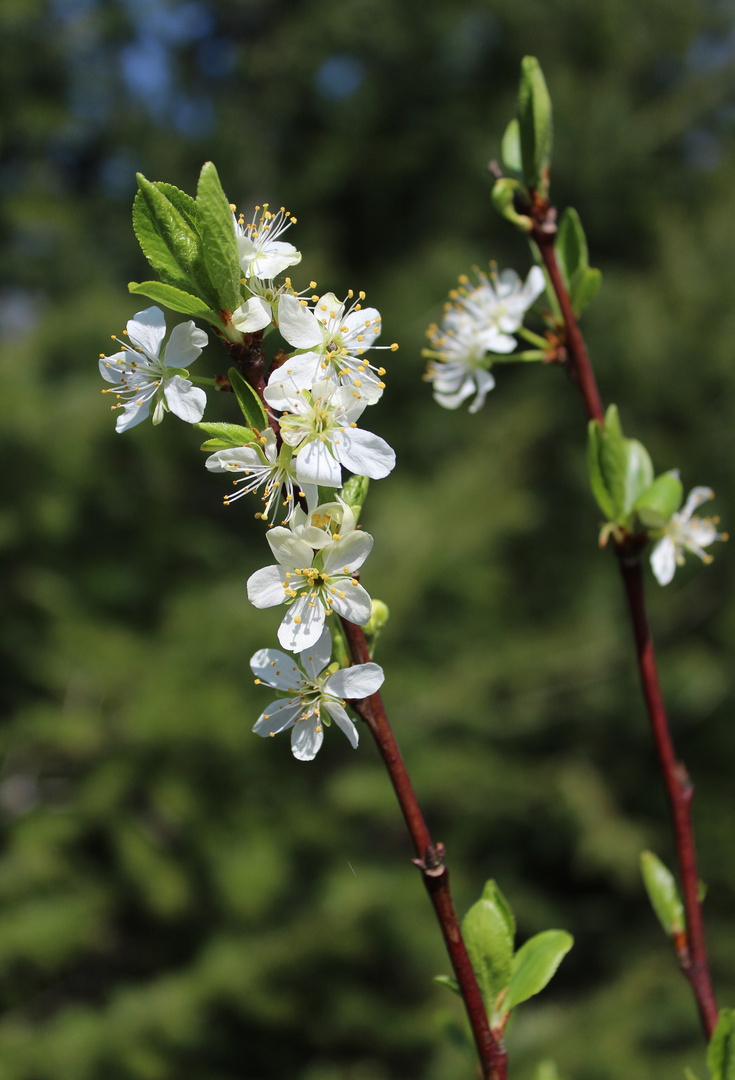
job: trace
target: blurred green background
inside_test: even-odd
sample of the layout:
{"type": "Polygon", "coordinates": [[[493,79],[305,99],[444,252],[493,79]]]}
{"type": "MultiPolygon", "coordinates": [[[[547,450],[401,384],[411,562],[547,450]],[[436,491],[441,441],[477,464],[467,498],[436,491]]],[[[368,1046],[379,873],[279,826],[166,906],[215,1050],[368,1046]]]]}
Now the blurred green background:
{"type": "MultiPolygon", "coordinates": [[[[612,555],[597,551],[598,514],[587,490],[583,409],[560,369],[505,367],[479,415],[440,411],[421,379],[423,334],[459,273],[490,259],[528,271],[526,244],[490,210],[487,164],[513,111],[521,55],[540,57],[557,112],[553,199],[579,209],[604,286],[583,322],[605,402],[618,401],[625,429],[647,443],[659,471],[680,465],[685,486],[712,484],[725,527],[734,525],[735,319],[735,5],[729,0],[169,0],[2,0],[0,7],[1,378],[2,732],[0,891],[0,1080],[454,1080],[475,1075],[462,1047],[460,1004],[430,979],[449,968],[388,783],[367,736],[356,753],[333,731],[313,765],[295,762],[285,738],[262,742],[250,730],[265,700],[252,686],[248,657],[273,639],[280,612],[254,612],[245,598],[247,576],[269,560],[252,502],[222,508],[224,481],[205,472],[195,432],[172,419],[117,436],[96,363],[140,306],[125,285],[147,275],[129,223],[135,170],[193,191],[202,162],[214,159],[229,198],[246,212],[256,202],[285,203],[300,219],[290,237],[305,254],[293,280],[338,292],[364,288],[402,349],[390,360],[388,390],[370,422],[399,452],[396,473],[373,487],[363,522],[377,540],[363,580],[393,611],[377,656],[386,669],[385,700],[434,835],[447,845],[457,905],[464,912],[493,875],[518,913],[519,941],[549,926],[571,930],[577,942],[548,991],[520,1009],[507,1037],[513,1078],[531,1077],[540,1058],[552,1058],[568,1080],[677,1078],[687,1064],[703,1075],[703,1045],[691,997],[643,895],[636,864],[644,845],[673,861],[667,813],[639,696],[625,608],[612,555]]],[[[697,785],[695,812],[714,976],[722,1005],[735,1003],[733,650],[735,618],[731,550],[719,547],[713,567],[688,566],[665,591],[649,575],[652,618],[677,747],[697,785]]],[[[198,365],[202,375],[224,370],[224,352],[213,342],[198,365]]],[[[228,418],[232,401],[210,397],[208,419],[228,418]]]]}

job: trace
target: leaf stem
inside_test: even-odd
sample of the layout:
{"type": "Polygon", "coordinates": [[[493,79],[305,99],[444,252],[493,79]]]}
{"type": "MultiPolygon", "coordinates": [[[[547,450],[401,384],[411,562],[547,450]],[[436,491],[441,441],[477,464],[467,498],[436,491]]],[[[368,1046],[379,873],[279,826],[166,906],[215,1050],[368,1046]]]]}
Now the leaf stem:
{"type": "MultiPolygon", "coordinates": [[[[350,704],[369,727],[388,772],[417,855],[413,861],[421,871],[424,883],[435,910],[465,1006],[477,1048],[484,1080],[505,1080],[507,1073],[507,1054],[502,1039],[491,1030],[483,1000],[466,949],[451,895],[443,845],[433,843],[388,719],[380,694],[375,694],[350,704]]],[[[354,664],[365,663],[371,659],[362,627],[340,619],[354,664]]]]}
{"type": "MultiPolygon", "coordinates": [[[[676,757],[661,690],[653,644],[646,613],[643,577],[638,550],[624,542],[615,545],[632,621],[642,688],[672,817],[686,919],[686,940],[675,945],[681,969],[691,985],[704,1031],[709,1041],[715,1028],[718,1014],[707,957],[691,811],[694,790],[684,765],[676,757]]],[[[531,237],[538,247],[561,310],[565,329],[570,373],[582,396],[588,417],[604,424],[604,413],[584,340],[578,326],[555,256],[554,243],[556,234],[555,211],[544,204],[537,213],[531,237]]]]}

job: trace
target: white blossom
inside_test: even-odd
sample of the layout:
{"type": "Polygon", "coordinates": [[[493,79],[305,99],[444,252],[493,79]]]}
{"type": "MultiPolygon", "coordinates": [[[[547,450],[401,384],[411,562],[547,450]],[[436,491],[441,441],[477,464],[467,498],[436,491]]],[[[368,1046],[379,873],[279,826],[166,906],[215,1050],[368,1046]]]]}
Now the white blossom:
{"type": "Polygon", "coordinates": [[[423,355],[430,357],[425,379],[433,383],[433,396],[438,403],[448,409],[458,408],[469,396],[476,394],[469,411],[475,414],[484,404],[486,395],[495,385],[495,380],[489,369],[491,359],[474,323],[467,317],[456,321],[453,327],[440,327],[433,323],[427,333],[432,348],[423,350],[423,355]]]}
{"type": "Polygon", "coordinates": [[[155,305],[136,314],[127,324],[126,333],[130,344],[121,341],[122,351],[109,356],[100,355],[99,367],[102,378],[115,385],[102,392],[115,394],[117,401],[111,408],[123,410],[117,419],[116,430],[122,432],[142,422],[149,414],[153,405],[153,424],[160,424],[166,411],[170,411],[186,422],[197,423],[202,419],[207,396],[201,388],[194,387],[187,377],[189,365],[199,356],[208,339],[206,334],[191,321],[175,326],[162,356],[161,347],[166,331],[164,313],[155,305]]]}
{"type": "Polygon", "coordinates": [[[701,518],[694,514],[694,510],[704,502],[714,497],[714,492],[709,488],[700,486],[692,489],[683,508],[673,514],[669,522],[662,531],[664,535],[655,544],[650,557],[654,574],[661,585],[666,585],[672,580],[677,565],[684,565],[684,551],[687,550],[698,556],[704,563],[710,563],[713,557],[703,550],[717,540],[728,540],[728,535],[717,531],[718,518],[701,518]]]}
{"type": "Polygon", "coordinates": [[[264,202],[263,207],[256,206],[255,210],[256,216],[260,210],[260,217],[255,217],[252,223],[245,225],[243,215],[236,219],[233,212],[233,220],[238,249],[239,261],[246,278],[256,277],[260,279],[272,280],[286,268],[298,264],[301,260],[301,253],[291,244],[278,239],[296,220],[283,206],[274,214],[269,209],[269,204],[264,202]]]}
{"type": "MultiPolygon", "coordinates": [[[[354,294],[350,291],[345,301],[340,301],[332,292],[322,295],[311,308],[295,296],[284,295],[280,300],[278,312],[279,329],[285,340],[295,348],[304,351],[287,361],[286,369],[293,385],[303,389],[310,389],[315,382],[327,378],[354,385],[369,405],[379,400],[385,386],[382,378],[386,369],[368,362],[364,354],[371,349],[384,348],[396,351],[397,345],[375,346],[381,327],[380,313],[374,307],[362,308],[363,292],[347,307],[354,294]]],[[[279,379],[277,371],[271,379],[279,379]]]]}
{"type": "Polygon", "coordinates": [[[370,432],[358,428],[356,421],[366,407],[367,401],[354,386],[340,386],[328,379],[317,381],[309,392],[294,385],[284,369],[278,369],[282,378],[270,382],[263,394],[269,406],[285,413],[279,420],[283,441],[294,449],[296,457],[296,474],[300,483],[339,487],[342,483],[342,465],[356,474],[378,479],[388,476],[395,464],[395,453],[385,440],[370,432]]]}
{"type": "Polygon", "coordinates": [[[274,523],[281,502],[286,512],[283,524],[288,523],[299,504],[294,496],[305,497],[310,504],[316,503],[317,489],[312,485],[301,485],[297,479],[292,460],[292,449],[284,444],[278,453],[276,436],[269,427],[253,442],[242,446],[219,450],[208,457],[205,462],[206,468],[213,472],[245,473],[243,478],[232,482],[236,485],[243,485],[233,494],[226,495],[224,499],[225,505],[229,505],[243,495],[263,488],[262,501],[265,509],[254,516],[274,523]]]}
{"type": "Polygon", "coordinates": [[[478,270],[474,285],[467,276],[462,275],[458,288],[452,291],[440,326],[432,323],[427,332],[430,346],[422,352],[430,360],[425,378],[432,383],[434,399],[445,408],[455,409],[474,394],[469,412],[475,413],[483,406],[487,393],[496,385],[490,370],[494,354],[510,354],[516,346],[516,339],[510,336],[521,327],[524,315],[545,287],[544,274],[538,266],[533,266],[524,284],[513,269],[488,275],[478,270]]]}
{"type": "Polygon", "coordinates": [[[297,760],[308,761],[314,758],[323,741],[323,728],[333,720],[346,736],[353,748],[357,747],[359,738],[357,729],[344,708],[346,699],[359,699],[375,693],[385,680],[381,666],[371,662],[339,670],[335,664],[328,666],[332,649],[331,634],[326,627],[314,645],[301,651],[298,664],[289,656],[276,649],[260,649],[250,660],[256,684],[263,684],[285,695],[269,704],[254,725],[253,731],[266,738],[292,727],[291,740],[292,751],[297,760]]]}
{"type": "Polygon", "coordinates": [[[281,285],[276,285],[272,279],[265,280],[252,276],[246,280],[245,286],[251,295],[233,311],[231,321],[236,330],[246,333],[255,333],[277,320],[277,315],[280,301],[285,295],[299,304],[303,294],[310,293],[317,286],[315,281],[310,282],[309,288],[300,293],[296,293],[288,276],[281,285]]]}
{"type": "Polygon", "coordinates": [[[475,326],[488,351],[501,354],[508,353],[515,349],[516,341],[511,335],[521,327],[525,314],[545,288],[545,277],[540,267],[532,266],[524,284],[514,269],[509,269],[488,275],[476,269],[477,285],[471,285],[469,278],[463,275],[460,279],[459,287],[451,292],[444,319],[445,324],[452,327],[458,318],[469,317],[475,326]]]}
{"type": "Polygon", "coordinates": [[[310,543],[296,535],[288,528],[277,526],[267,533],[266,538],[278,564],[262,568],[250,576],[247,585],[248,598],[255,607],[261,609],[284,603],[289,605],[279,628],[278,637],[280,644],[291,651],[300,651],[312,647],[322,634],[326,616],[334,611],[356,625],[366,625],[371,615],[371,598],[354,575],[372,550],[373,538],[369,534],[356,530],[350,531],[345,537],[330,541],[315,552],[310,543]]]}

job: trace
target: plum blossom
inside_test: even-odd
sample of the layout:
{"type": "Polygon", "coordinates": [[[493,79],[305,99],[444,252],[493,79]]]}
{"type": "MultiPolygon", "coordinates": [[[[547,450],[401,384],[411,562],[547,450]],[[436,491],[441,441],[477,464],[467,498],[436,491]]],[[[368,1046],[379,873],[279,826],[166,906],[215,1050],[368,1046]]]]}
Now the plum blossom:
{"type": "Polygon", "coordinates": [[[267,533],[266,538],[278,564],[262,568],[250,576],[247,585],[248,598],[256,608],[263,609],[286,603],[288,607],[278,631],[279,642],[286,649],[299,652],[314,645],[322,634],[326,616],[335,611],[356,625],[367,625],[371,612],[371,598],[354,575],[370,553],[373,545],[373,537],[361,531],[353,530],[315,551],[311,544],[288,528],[277,526],[267,533]]]}
{"type": "Polygon", "coordinates": [[[666,585],[672,580],[676,567],[684,564],[684,551],[688,550],[699,557],[705,563],[710,563],[713,557],[703,550],[715,541],[728,539],[728,535],[717,531],[718,518],[701,518],[694,514],[694,510],[704,502],[714,497],[714,492],[709,488],[700,486],[692,489],[683,508],[679,511],[674,513],[653,548],[650,561],[655,576],[661,585],[666,585]]]}
{"type": "Polygon", "coordinates": [[[123,350],[110,356],[100,355],[99,367],[102,378],[115,385],[101,392],[115,394],[117,401],[111,408],[123,410],[117,419],[116,430],[122,432],[139,424],[148,416],[153,405],[153,424],[159,424],[167,410],[189,423],[198,423],[202,418],[206,402],[206,392],[189,382],[187,368],[197,358],[208,341],[207,334],[190,321],[175,326],[162,356],[161,347],[166,331],[165,317],[160,308],[153,306],[138,313],[127,323],[126,334],[130,343],[120,342],[123,350]]]}
{"type": "Polygon", "coordinates": [[[268,427],[252,442],[242,446],[219,450],[208,457],[205,462],[206,468],[213,472],[245,473],[242,479],[232,481],[236,485],[244,485],[237,491],[224,497],[225,505],[229,505],[244,495],[263,488],[262,502],[265,508],[254,516],[274,523],[281,501],[286,512],[283,524],[288,523],[299,504],[293,494],[306,498],[309,505],[317,501],[317,488],[312,485],[301,485],[297,479],[292,459],[292,449],[285,444],[278,453],[276,435],[268,427]]]}
{"type": "Polygon", "coordinates": [[[233,219],[240,265],[247,279],[254,277],[261,279],[271,280],[288,267],[298,264],[302,257],[300,252],[291,244],[278,239],[296,220],[283,206],[275,213],[270,212],[269,203],[263,203],[262,212],[260,206],[255,207],[256,216],[260,210],[260,218],[255,217],[252,223],[245,225],[243,216],[233,219]]]}
{"type": "Polygon", "coordinates": [[[282,285],[276,285],[272,279],[264,280],[253,276],[246,280],[245,285],[251,295],[232,312],[232,323],[236,330],[246,333],[254,333],[267,327],[271,322],[276,321],[280,301],[283,296],[287,296],[299,303],[304,294],[311,293],[316,286],[316,282],[312,281],[302,293],[296,293],[288,276],[282,285]]]}
{"type": "Polygon", "coordinates": [[[249,661],[257,684],[263,684],[284,695],[267,706],[253,727],[254,732],[264,737],[271,737],[291,727],[291,750],[298,760],[306,761],[314,759],[323,741],[323,728],[333,720],[346,736],[353,748],[357,747],[359,738],[357,729],[345,710],[345,700],[362,698],[376,692],[385,680],[381,666],[371,662],[339,670],[336,664],[329,665],[332,649],[331,633],[326,627],[317,641],[300,652],[298,664],[289,656],[276,649],[260,649],[249,661]]]}
{"type": "MultiPolygon", "coordinates": [[[[363,291],[348,308],[347,303],[354,295],[351,289],[345,301],[341,301],[332,293],[327,293],[315,300],[314,308],[310,308],[295,296],[284,295],[279,303],[278,318],[280,332],[287,342],[295,348],[305,351],[291,358],[287,364],[287,372],[294,386],[308,390],[316,381],[328,378],[356,386],[369,405],[375,403],[381,396],[385,385],[382,379],[386,369],[368,363],[364,354],[371,349],[383,348],[395,351],[398,345],[376,346],[375,342],[380,332],[381,318],[376,308],[362,308],[363,291]]],[[[272,378],[278,379],[277,371],[272,378]]]]}
{"type": "Polygon", "coordinates": [[[272,380],[264,392],[265,399],[270,406],[285,413],[279,420],[283,441],[294,449],[296,460],[296,476],[301,484],[313,484],[340,488],[342,481],[342,465],[356,474],[378,479],[387,476],[395,466],[395,453],[385,440],[370,432],[357,428],[356,421],[367,406],[367,401],[354,386],[340,386],[328,379],[316,381],[310,391],[299,388],[281,367],[279,380],[272,380]]]}
{"type": "Polygon", "coordinates": [[[448,409],[458,408],[469,396],[476,394],[469,411],[475,414],[484,404],[486,395],[495,385],[495,378],[488,369],[491,362],[484,343],[475,325],[468,316],[461,320],[456,320],[454,326],[441,328],[433,323],[427,332],[432,349],[423,349],[423,355],[431,358],[424,379],[433,383],[433,396],[438,403],[448,409]]]}
{"type": "Polygon", "coordinates": [[[512,353],[517,341],[512,335],[521,327],[524,315],[545,287],[544,274],[538,266],[533,266],[524,284],[513,269],[488,275],[476,269],[476,285],[465,274],[460,278],[459,287],[452,291],[440,325],[432,324],[427,331],[430,347],[423,350],[423,355],[430,359],[425,379],[433,383],[433,397],[444,408],[455,409],[474,394],[469,412],[475,413],[483,406],[487,393],[496,385],[490,370],[494,353],[501,355],[512,353]]]}

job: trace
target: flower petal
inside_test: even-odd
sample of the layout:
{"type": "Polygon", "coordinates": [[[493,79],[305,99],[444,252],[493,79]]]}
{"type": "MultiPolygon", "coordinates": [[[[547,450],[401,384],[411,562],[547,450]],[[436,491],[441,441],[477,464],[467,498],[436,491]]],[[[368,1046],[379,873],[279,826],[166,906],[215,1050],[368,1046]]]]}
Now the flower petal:
{"type": "Polygon", "coordinates": [[[307,720],[297,722],[293,728],[291,738],[291,746],[294,757],[298,760],[305,761],[312,760],[322,745],[323,739],[323,728],[317,717],[310,716],[307,720]]]}
{"type": "Polygon", "coordinates": [[[296,456],[296,474],[300,484],[313,484],[328,487],[340,487],[342,482],[342,476],[340,464],[333,454],[329,442],[323,441],[317,437],[301,444],[296,456]]]}
{"type": "Polygon", "coordinates": [[[345,582],[344,597],[340,597],[338,593],[330,596],[330,603],[334,611],[349,621],[362,626],[366,625],[370,618],[372,607],[372,602],[368,593],[359,583],[355,584],[345,582]]]}
{"type": "Polygon", "coordinates": [[[469,412],[473,414],[477,412],[484,404],[487,393],[495,386],[495,380],[493,375],[488,371],[478,368],[475,372],[475,379],[477,387],[477,395],[469,408],[469,412]]]}
{"type": "Polygon", "coordinates": [[[371,662],[341,669],[329,678],[325,686],[325,691],[340,698],[351,699],[363,698],[377,692],[384,680],[384,671],[378,664],[371,662]]]}
{"type": "Polygon", "coordinates": [[[266,534],[266,538],[277,561],[283,566],[292,569],[310,567],[313,559],[313,551],[307,543],[297,537],[288,529],[281,526],[277,526],[266,534]]]}
{"type": "Polygon", "coordinates": [[[301,304],[298,298],[289,294],[285,294],[280,297],[278,308],[278,317],[279,331],[288,343],[296,348],[308,349],[323,344],[322,330],[313,312],[301,304]]]}
{"type": "Polygon", "coordinates": [[[679,521],[687,521],[698,507],[704,502],[714,498],[714,491],[707,487],[699,486],[692,489],[688,496],[684,507],[679,511],[677,516],[679,521]]]}
{"type": "Polygon", "coordinates": [[[371,432],[357,428],[343,428],[334,440],[336,453],[343,465],[357,475],[364,475],[374,479],[381,479],[388,475],[395,466],[396,459],[395,452],[385,440],[371,432]]]}
{"type": "Polygon", "coordinates": [[[276,734],[293,724],[301,709],[301,698],[292,698],[272,702],[264,711],[254,725],[253,732],[264,737],[276,734]]]}
{"type": "Polygon", "coordinates": [[[287,610],[278,630],[278,640],[283,647],[294,652],[302,652],[314,646],[321,636],[324,627],[325,617],[325,612],[323,604],[312,597],[310,592],[297,598],[287,610]]]}
{"type": "Polygon", "coordinates": [[[262,682],[278,690],[288,690],[295,692],[300,689],[303,682],[303,675],[292,657],[276,649],[264,648],[254,654],[250,661],[250,665],[254,675],[262,682]]]}
{"type": "Polygon", "coordinates": [[[650,561],[655,576],[661,585],[666,585],[672,580],[676,567],[676,551],[674,542],[670,537],[665,536],[655,544],[651,554],[650,561]]]}
{"type": "Polygon", "coordinates": [[[283,585],[286,579],[286,571],[280,566],[267,566],[253,573],[247,581],[247,595],[250,602],[258,609],[263,609],[275,606],[283,602],[286,594],[283,585]]]}
{"type": "Polygon", "coordinates": [[[177,324],[172,331],[164,355],[166,365],[170,367],[186,368],[197,359],[208,342],[207,334],[199,328],[191,320],[185,323],[177,324]]]}
{"type": "Polygon", "coordinates": [[[143,352],[151,359],[158,360],[159,352],[166,330],[165,318],[161,309],[155,305],[136,314],[126,325],[128,338],[134,346],[142,348],[143,352]]]}
{"type": "Polygon", "coordinates": [[[189,423],[198,423],[202,418],[207,400],[205,391],[200,388],[193,386],[189,380],[177,375],[165,381],[164,394],[171,412],[181,419],[189,423]]]}
{"type": "Polygon", "coordinates": [[[233,326],[241,332],[252,333],[265,328],[272,322],[272,308],[261,296],[252,296],[246,301],[233,311],[231,319],[233,326]]]}
{"type": "Polygon", "coordinates": [[[374,542],[371,534],[356,530],[347,534],[344,538],[329,545],[323,549],[324,555],[323,567],[328,576],[335,574],[351,574],[362,565],[370,553],[374,542]]]}
{"type": "Polygon", "coordinates": [[[359,735],[356,727],[340,703],[326,699],[322,703],[339,728],[343,731],[353,748],[357,748],[359,741],[359,735]]]}
{"type": "Polygon", "coordinates": [[[315,645],[309,649],[304,650],[300,655],[299,660],[308,678],[314,682],[329,662],[332,652],[332,640],[330,631],[326,626],[315,645]]]}

